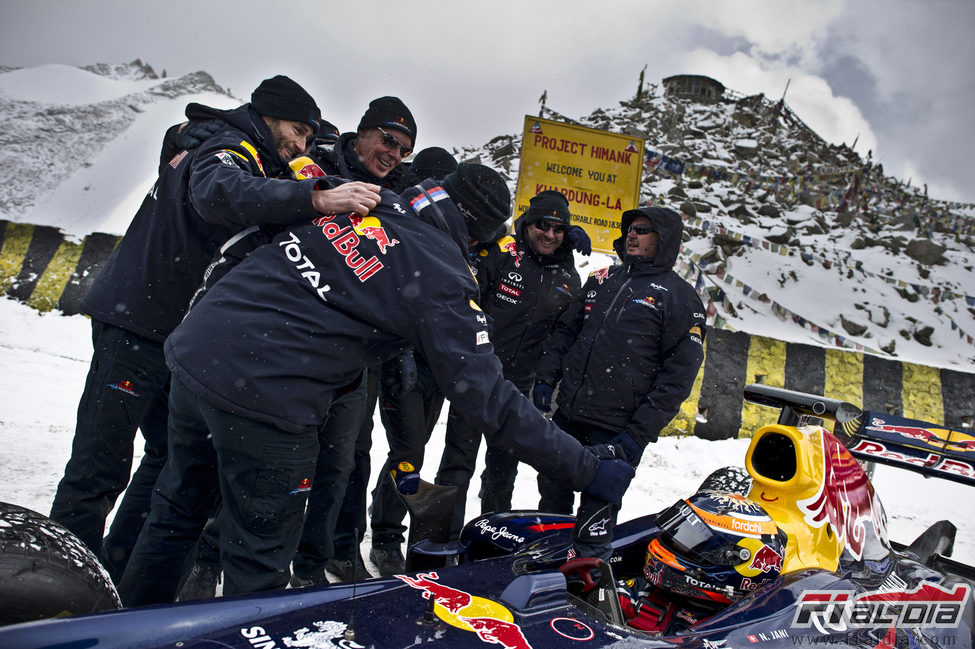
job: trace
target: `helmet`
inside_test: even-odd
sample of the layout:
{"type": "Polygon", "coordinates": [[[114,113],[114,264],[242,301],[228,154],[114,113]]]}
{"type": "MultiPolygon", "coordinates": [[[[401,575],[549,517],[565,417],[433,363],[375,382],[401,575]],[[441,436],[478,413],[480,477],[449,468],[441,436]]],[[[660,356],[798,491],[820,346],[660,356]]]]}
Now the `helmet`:
{"type": "Polygon", "coordinates": [[[740,495],[709,491],[702,491],[686,499],[682,499],[655,517],[661,533],[649,543],[644,572],[649,582],[673,593],[694,599],[719,604],[729,604],[777,577],[781,571],[787,538],[762,506],[740,495]]]}

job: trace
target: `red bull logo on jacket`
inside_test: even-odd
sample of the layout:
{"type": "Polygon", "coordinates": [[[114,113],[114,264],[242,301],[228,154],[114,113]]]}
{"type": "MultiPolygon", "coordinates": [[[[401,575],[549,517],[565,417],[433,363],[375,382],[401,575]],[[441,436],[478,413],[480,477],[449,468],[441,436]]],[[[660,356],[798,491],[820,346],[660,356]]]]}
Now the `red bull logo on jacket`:
{"type": "Polygon", "coordinates": [[[512,237],[503,237],[498,243],[500,249],[515,258],[515,266],[516,268],[520,266],[520,262],[524,253],[519,251],[517,247],[517,242],[512,237]]]}
{"type": "Polygon", "coordinates": [[[107,387],[113,390],[117,390],[136,397],[141,397],[142,395],[135,391],[133,383],[128,380],[124,380],[117,383],[113,383],[107,384],[107,387]]]}
{"type": "Polygon", "coordinates": [[[377,244],[381,253],[385,255],[388,248],[398,244],[398,240],[389,237],[378,218],[371,216],[366,216],[352,215],[349,220],[355,232],[369,239],[374,240],[377,244]]]}

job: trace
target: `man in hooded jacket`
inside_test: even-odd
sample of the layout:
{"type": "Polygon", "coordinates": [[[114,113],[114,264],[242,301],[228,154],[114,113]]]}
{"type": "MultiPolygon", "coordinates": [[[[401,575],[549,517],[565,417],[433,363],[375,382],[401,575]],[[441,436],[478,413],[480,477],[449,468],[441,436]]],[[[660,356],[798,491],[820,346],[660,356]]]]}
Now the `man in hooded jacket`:
{"type": "Polygon", "coordinates": [[[169,372],[164,361],[162,343],[183,316],[206,268],[220,245],[242,228],[261,222],[288,222],[338,210],[368,210],[378,199],[377,188],[358,183],[329,191],[317,190],[315,180],[299,183],[274,178],[286,167],[285,161],[305,148],[306,138],[318,128],[319,108],[309,94],[290,78],[280,75],[263,81],[252,95],[251,102],[228,112],[190,103],[185,114],[192,120],[223,120],[220,129],[199,147],[172,156],[143,202],[129,228],[82,301],[81,311],[92,318],[94,354],[79,408],[72,452],[52,505],[51,518],[65,525],[102,558],[114,578],[118,578],[148,510],[150,492],[166,456],[169,372]],[[132,446],[137,428],[146,440],[144,457],[131,482],[132,446]],[[105,520],[123,489],[125,493],[103,547],[105,520]]]}
{"type": "MultiPolygon", "coordinates": [[[[545,342],[559,318],[579,294],[581,282],[575,266],[574,251],[591,254],[589,238],[581,228],[572,225],[568,202],[564,195],[554,190],[545,190],[530,199],[528,209],[515,221],[515,236],[503,236],[496,242],[482,248],[475,257],[473,267],[480,287],[480,305],[493,320],[491,340],[504,369],[504,375],[524,394],[528,394],[534,382],[535,370],[545,342]]],[[[460,415],[455,407],[449,409],[444,451],[436,480],[439,485],[458,485],[460,493],[454,515],[452,532],[458,535],[464,520],[464,494],[474,471],[482,431],[460,415]]],[[[505,450],[489,445],[486,453],[480,491],[482,513],[509,510],[519,461],[505,450]]]]}
{"type": "MultiPolygon", "coordinates": [[[[694,289],[673,270],[680,249],[683,223],[679,214],[668,208],[652,207],[625,211],[621,218],[621,235],[613,246],[622,263],[592,273],[583,288],[582,298],[561,318],[539,364],[532,396],[536,406],[547,413],[551,408],[554,389],[559,386],[553,422],[587,445],[598,445],[607,456],[624,459],[636,468],[645,448],[674,417],[691,390],[704,357],[705,309],[694,289]]],[[[597,503],[583,496],[574,533],[579,554],[605,556],[619,502],[597,503]]],[[[574,496],[570,485],[551,476],[539,476],[540,510],[572,513],[574,496]]]]}
{"type": "Polygon", "coordinates": [[[325,215],[294,226],[252,253],[209,290],[165,342],[166,358],[173,375],[170,408],[170,453],[154,491],[151,510],[118,590],[126,606],[173,600],[183,560],[201,530],[216,499],[221,497],[220,539],[225,595],[276,588],[286,585],[318,452],[318,430],[334,397],[362,381],[362,367],[394,356],[411,344],[428,357],[438,386],[492,435],[490,442],[509,447],[542,472],[569,476],[571,487],[610,501],[620,496],[634,473],[629,465],[617,460],[603,461],[541,416],[503,375],[487,334],[487,320],[476,304],[476,285],[465,259],[470,238],[485,240],[507,216],[508,188],[496,172],[481,165],[462,165],[441,183],[431,179],[398,195],[383,191],[382,200],[366,217],[351,213],[325,215]]]}

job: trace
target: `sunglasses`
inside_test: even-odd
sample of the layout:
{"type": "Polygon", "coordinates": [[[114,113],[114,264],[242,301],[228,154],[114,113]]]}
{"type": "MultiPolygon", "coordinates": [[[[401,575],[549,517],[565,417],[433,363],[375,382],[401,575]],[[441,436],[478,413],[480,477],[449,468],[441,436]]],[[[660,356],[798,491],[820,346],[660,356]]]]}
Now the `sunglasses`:
{"type": "Polygon", "coordinates": [[[403,145],[401,143],[395,136],[379,127],[377,128],[381,134],[381,144],[385,147],[392,150],[398,149],[400,151],[401,157],[406,158],[412,153],[414,147],[403,145]]]}
{"type": "Polygon", "coordinates": [[[555,224],[545,220],[540,220],[533,223],[534,227],[535,227],[542,232],[547,232],[551,229],[557,234],[563,234],[568,230],[568,226],[561,224],[555,224]]]}
{"type": "Polygon", "coordinates": [[[635,225],[630,225],[627,232],[634,232],[638,235],[646,235],[657,232],[652,228],[654,227],[644,224],[633,224],[635,225]]]}

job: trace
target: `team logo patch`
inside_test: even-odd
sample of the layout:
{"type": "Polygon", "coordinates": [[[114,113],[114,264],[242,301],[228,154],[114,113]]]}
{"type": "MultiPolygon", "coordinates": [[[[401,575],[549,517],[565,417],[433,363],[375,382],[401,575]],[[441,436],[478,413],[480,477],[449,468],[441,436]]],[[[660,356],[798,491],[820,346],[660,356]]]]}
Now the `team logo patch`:
{"type": "Polygon", "coordinates": [[[107,384],[108,388],[126,393],[127,394],[137,397],[141,397],[142,395],[134,390],[134,385],[130,380],[125,380],[118,383],[113,383],[107,384]]]}
{"type": "Polygon", "coordinates": [[[289,495],[296,495],[300,493],[306,493],[311,491],[311,482],[307,477],[301,479],[298,486],[293,490],[289,492],[289,495]]]}
{"type": "Polygon", "coordinates": [[[498,286],[498,290],[508,294],[514,297],[520,297],[521,294],[521,290],[502,282],[498,286]]]}
{"type": "Polygon", "coordinates": [[[446,191],[442,188],[438,186],[428,191],[426,194],[420,194],[411,200],[410,204],[413,210],[417,212],[432,204],[430,201],[437,202],[448,197],[446,191]]]}
{"type": "Polygon", "coordinates": [[[657,309],[654,298],[649,296],[646,297],[633,299],[633,302],[650,308],[657,309]]]}
{"type": "Polygon", "coordinates": [[[371,216],[362,216],[354,215],[349,218],[353,228],[356,233],[369,239],[374,240],[377,244],[381,253],[386,254],[387,248],[393,247],[400,242],[396,239],[391,239],[385,230],[378,218],[371,216]]]}
{"type": "Polygon", "coordinates": [[[229,151],[225,150],[221,150],[214,155],[220,160],[222,164],[237,168],[241,168],[237,163],[237,159],[229,151]]]}
{"type": "Polygon", "coordinates": [[[501,250],[508,253],[515,258],[515,268],[520,267],[520,262],[524,253],[518,251],[516,241],[509,237],[500,240],[498,244],[501,250]]]}

